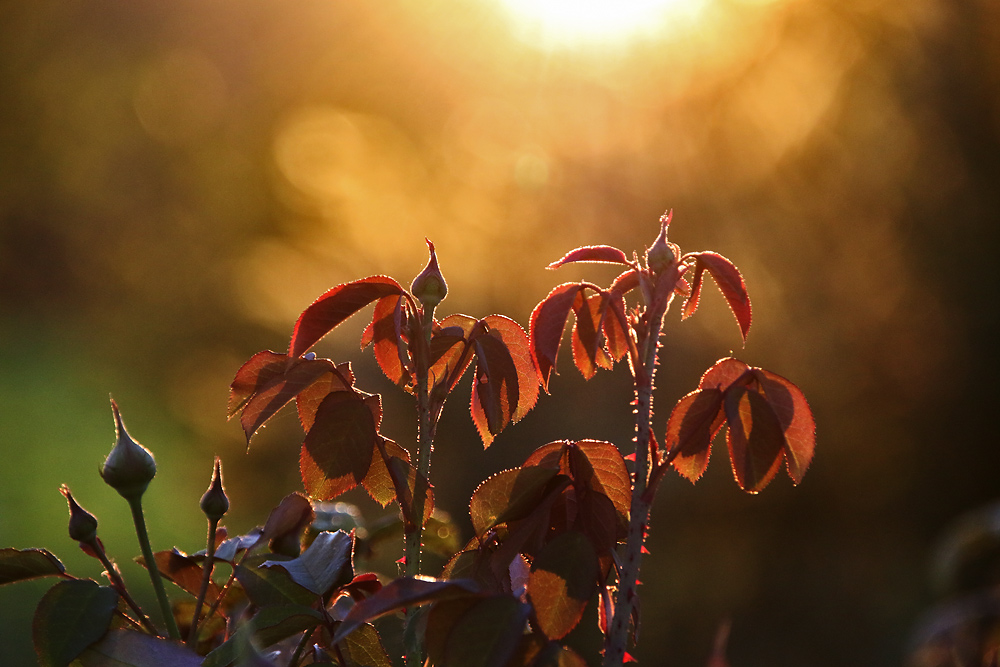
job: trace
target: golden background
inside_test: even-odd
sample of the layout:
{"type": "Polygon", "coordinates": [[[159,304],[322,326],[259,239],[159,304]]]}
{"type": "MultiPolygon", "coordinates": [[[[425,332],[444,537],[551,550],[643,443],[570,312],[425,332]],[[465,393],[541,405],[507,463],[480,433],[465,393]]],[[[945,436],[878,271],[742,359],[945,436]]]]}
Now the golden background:
{"type": "MultiPolygon", "coordinates": [[[[407,285],[426,260],[425,236],[434,241],[451,292],[438,313],[505,314],[525,324],[532,308],[556,284],[584,277],[608,282],[612,269],[543,269],[574,246],[605,243],[641,252],[655,237],[663,210],[675,209],[670,239],[687,251],[715,249],[744,272],[754,306],[754,324],[745,348],[720,295],[710,290],[692,321],[668,316],[654,427],[661,434],[671,404],[694,387],[702,370],[729,353],[793,379],[809,396],[818,424],[818,454],[800,488],[781,477],[758,497],[739,492],[718,443],[707,475],[695,487],[673,474],[657,499],[644,575],[639,664],[704,665],[720,622],[732,621],[729,656],[734,665],[894,665],[903,662],[919,620],[937,598],[931,571],[935,545],[954,518],[1000,496],[995,413],[1000,155],[1000,11],[992,0],[699,0],[667,8],[630,29],[599,18],[595,35],[548,27],[492,0],[346,2],[36,0],[0,10],[0,546],[48,547],[82,577],[101,571],[66,536],[62,482],[101,520],[100,535],[131,581],[142,587],[126,508],[96,475],[115,433],[107,398],[112,392],[134,437],[152,449],[161,468],[146,498],[154,548],[199,549],[204,528],[197,502],[209,481],[213,455],[222,455],[233,509],[226,521],[234,533],[260,523],[277,500],[298,488],[296,418],[283,412],[246,453],[239,425],[224,420],[228,384],[241,362],[260,349],[283,350],[298,312],[333,284],[382,272],[407,285]]],[[[439,503],[469,530],[465,507],[475,484],[551,439],[595,437],[629,445],[629,379],[623,367],[584,383],[565,357],[548,397],[484,453],[468,417],[466,381],[446,408],[432,470],[439,503]]],[[[356,342],[364,323],[360,316],[321,344],[319,353],[353,362],[362,388],[384,394],[387,435],[406,445],[414,430],[410,400],[388,384],[356,342]]],[[[29,613],[51,581],[0,588],[0,663],[32,664],[29,613]]]]}

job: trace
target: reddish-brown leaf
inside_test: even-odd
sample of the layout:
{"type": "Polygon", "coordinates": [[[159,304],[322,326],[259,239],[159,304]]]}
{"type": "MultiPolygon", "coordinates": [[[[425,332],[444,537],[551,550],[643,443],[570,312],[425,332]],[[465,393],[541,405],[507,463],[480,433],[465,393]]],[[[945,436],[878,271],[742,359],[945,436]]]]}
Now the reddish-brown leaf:
{"type": "Polygon", "coordinates": [[[693,313],[697,305],[700,286],[702,269],[707,269],[712,276],[726,300],[736,319],[740,328],[742,337],[745,342],[751,324],[752,314],[750,301],[745,283],[739,271],[731,261],[719,254],[712,252],[698,252],[685,255],[684,259],[694,259],[696,263],[694,283],[691,288],[692,293],[685,305],[684,312],[685,318],[693,313]]]}
{"type": "Polygon", "coordinates": [[[744,376],[751,368],[745,363],[734,358],[730,357],[718,360],[715,364],[704,373],[699,383],[699,389],[713,388],[725,391],[744,376]]]}
{"type": "Polygon", "coordinates": [[[603,332],[607,302],[604,294],[595,294],[585,299],[578,299],[574,305],[575,321],[572,334],[572,348],[575,364],[585,379],[591,379],[598,368],[610,369],[614,363],[606,350],[603,332]]]}
{"type": "Polygon", "coordinates": [[[521,519],[531,513],[540,503],[542,498],[551,492],[558,470],[548,467],[531,466],[504,471],[492,476],[480,484],[473,493],[470,502],[470,514],[475,534],[481,537],[490,529],[499,524],[521,519]]]}
{"type": "MultiPolygon", "coordinates": [[[[305,496],[299,493],[292,493],[283,498],[277,506],[270,512],[259,537],[259,541],[267,540],[273,551],[280,544],[300,544],[302,534],[315,518],[315,512],[311,503],[305,496]]],[[[243,548],[252,548],[253,544],[248,544],[243,548]]]]}
{"type": "Polygon", "coordinates": [[[471,415],[484,444],[484,448],[489,446],[495,436],[510,423],[518,401],[518,380],[517,369],[505,345],[497,338],[487,335],[476,337],[473,343],[477,360],[470,404],[471,415]]]}
{"type": "MultiPolygon", "coordinates": [[[[157,568],[162,575],[182,589],[193,596],[198,595],[203,575],[203,567],[194,559],[176,549],[153,553],[157,568]]],[[[207,599],[212,600],[217,598],[221,592],[220,586],[210,581],[207,595],[207,599]]],[[[146,567],[145,559],[141,557],[137,559],[140,564],[146,567]]]]}
{"type": "Polygon", "coordinates": [[[629,265],[630,263],[625,253],[615,247],[604,245],[592,245],[578,248],[568,253],[560,259],[548,265],[548,269],[555,269],[566,264],[575,262],[604,263],[622,264],[629,265]]]}
{"type": "Polygon", "coordinates": [[[409,454],[405,449],[393,441],[380,436],[373,451],[373,459],[367,475],[362,482],[363,486],[374,500],[384,507],[397,498],[394,483],[388,467],[387,461],[394,457],[400,459],[409,465],[409,454]]]}
{"type": "Polygon", "coordinates": [[[300,470],[305,488],[312,497],[325,500],[333,498],[353,488],[365,478],[371,465],[375,442],[378,437],[376,422],[371,409],[362,396],[352,392],[336,392],[327,396],[318,407],[314,424],[306,435],[301,451],[300,470]]]}
{"type": "Polygon", "coordinates": [[[700,301],[705,265],[696,261],[695,272],[689,287],[689,292],[682,308],[682,319],[686,319],[693,315],[696,311],[700,301]]]}
{"type": "Polygon", "coordinates": [[[613,291],[623,295],[640,286],[640,273],[634,270],[628,270],[617,276],[610,287],[609,291],[613,291]]]}
{"type": "Polygon", "coordinates": [[[750,493],[757,493],[771,481],[779,468],[786,445],[780,421],[768,401],[762,394],[738,385],[726,392],[725,409],[728,429],[727,442],[735,478],[741,488],[750,493]]]}
{"type": "Polygon", "coordinates": [[[407,460],[391,455],[386,461],[386,465],[396,492],[396,498],[407,526],[412,527],[416,525],[415,515],[416,511],[414,506],[415,494],[421,493],[424,498],[422,524],[426,524],[430,518],[434,507],[434,499],[433,490],[426,478],[415,469],[407,460]]]}
{"type": "Polygon", "coordinates": [[[403,295],[406,291],[394,280],[385,276],[374,276],[337,286],[322,295],[301,314],[294,327],[289,349],[289,357],[299,357],[339,324],[365,306],[378,299],[392,295],[403,295]]]}
{"type": "Polygon", "coordinates": [[[533,605],[538,627],[549,639],[556,640],[563,638],[579,623],[588,602],[596,589],[598,576],[598,559],[590,540],[580,532],[568,531],[553,538],[542,550],[534,560],[526,591],[533,605]]]}
{"type": "Polygon", "coordinates": [[[353,389],[355,378],[349,361],[336,365],[335,372],[323,375],[295,396],[299,420],[304,432],[308,432],[315,420],[316,410],[329,393],[353,389]]]}
{"type": "Polygon", "coordinates": [[[689,393],[676,404],[667,423],[665,439],[665,446],[669,457],[673,456],[673,466],[683,476],[693,482],[697,481],[707,468],[712,441],[723,424],[725,414],[723,410],[723,393],[719,388],[711,387],[689,393]]]}
{"type": "Polygon", "coordinates": [[[263,424],[297,395],[328,374],[327,383],[332,387],[348,388],[348,380],[329,359],[293,358],[267,351],[256,354],[241,368],[231,386],[230,403],[230,417],[241,411],[240,421],[248,441],[263,424]]]}
{"type": "Polygon", "coordinates": [[[754,369],[754,374],[765,396],[777,416],[783,430],[786,442],[785,457],[788,473],[796,485],[800,483],[812,459],[815,446],[815,422],[811,411],[804,395],[796,385],[783,377],[762,369],[754,369]]]}
{"type": "Polygon", "coordinates": [[[604,333],[611,358],[615,361],[620,361],[629,350],[629,329],[627,323],[624,299],[621,293],[612,291],[605,295],[607,311],[604,320],[604,333]]]}
{"type": "Polygon", "coordinates": [[[537,403],[539,391],[539,377],[532,357],[529,339],[523,328],[516,321],[501,315],[489,315],[481,321],[489,328],[487,334],[501,340],[515,366],[518,390],[516,403],[511,412],[511,422],[517,422],[527,414],[537,403]]]}
{"type": "Polygon", "coordinates": [[[429,378],[432,386],[445,395],[454,388],[470,364],[474,356],[474,348],[467,343],[475,330],[482,325],[476,319],[466,315],[456,314],[444,319],[434,327],[431,341],[429,378]]]}
{"type": "Polygon", "coordinates": [[[475,595],[479,590],[473,583],[466,580],[440,580],[423,577],[413,578],[401,577],[392,581],[369,597],[359,602],[351,609],[337,628],[331,643],[338,643],[360,626],[386,614],[431,602],[475,595]]]}
{"type": "Polygon", "coordinates": [[[529,327],[531,352],[537,367],[541,384],[547,390],[550,373],[555,368],[557,356],[568,316],[576,301],[582,295],[583,285],[567,283],[556,287],[534,309],[531,315],[529,327]]]}
{"type": "Polygon", "coordinates": [[[629,518],[632,488],[631,479],[622,456],[617,447],[610,442],[595,440],[581,440],[569,443],[568,448],[570,452],[569,462],[574,480],[585,483],[588,488],[605,496],[610,500],[617,513],[619,528],[627,529],[629,518]],[[581,459],[586,459],[586,465],[581,465],[581,459]]]}
{"type": "Polygon", "coordinates": [[[290,363],[289,356],[268,350],[264,350],[255,354],[241,366],[231,384],[228,411],[228,417],[231,418],[240,412],[257,391],[275,377],[282,374],[290,363]]]}
{"type": "Polygon", "coordinates": [[[397,385],[404,386],[409,383],[412,370],[412,363],[409,357],[407,341],[405,335],[406,328],[405,323],[406,315],[405,311],[406,299],[398,294],[379,299],[376,303],[373,314],[373,318],[363,334],[361,342],[362,349],[372,342],[375,358],[384,374],[397,385]]]}

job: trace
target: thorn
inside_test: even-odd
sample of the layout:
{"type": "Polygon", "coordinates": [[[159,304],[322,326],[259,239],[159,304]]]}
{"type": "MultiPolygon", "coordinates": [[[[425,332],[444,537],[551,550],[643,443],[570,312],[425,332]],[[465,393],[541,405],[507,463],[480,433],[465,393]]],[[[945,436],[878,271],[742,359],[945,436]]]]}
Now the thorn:
{"type": "Polygon", "coordinates": [[[624,654],[623,658],[623,662],[638,662],[636,658],[626,651],[624,654]]]}
{"type": "Polygon", "coordinates": [[[650,554],[651,552],[643,545],[641,548],[641,553],[644,554],[650,554]]]}

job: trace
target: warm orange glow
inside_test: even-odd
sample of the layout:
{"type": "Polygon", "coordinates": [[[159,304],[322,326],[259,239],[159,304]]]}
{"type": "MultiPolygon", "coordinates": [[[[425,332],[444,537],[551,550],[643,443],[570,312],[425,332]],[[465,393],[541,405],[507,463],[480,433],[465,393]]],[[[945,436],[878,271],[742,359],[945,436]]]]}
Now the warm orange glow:
{"type": "Polygon", "coordinates": [[[672,24],[682,24],[696,18],[707,3],[706,0],[500,0],[526,34],[548,46],[571,46],[583,43],[613,44],[636,36],[647,36],[671,30],[672,24]]]}

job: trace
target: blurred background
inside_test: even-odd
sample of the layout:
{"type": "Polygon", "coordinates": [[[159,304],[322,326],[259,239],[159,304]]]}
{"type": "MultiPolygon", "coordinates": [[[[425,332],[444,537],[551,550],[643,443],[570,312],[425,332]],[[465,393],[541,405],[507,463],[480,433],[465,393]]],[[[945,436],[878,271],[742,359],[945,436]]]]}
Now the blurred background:
{"type": "MultiPolygon", "coordinates": [[[[100,535],[130,581],[143,588],[126,507],[96,474],[115,437],[108,395],[114,394],[132,435],[155,452],[160,470],[145,499],[154,548],[201,549],[205,527],[197,502],[210,480],[213,455],[223,456],[234,534],[260,524],[280,497],[301,488],[297,463],[301,435],[291,411],[278,415],[248,451],[238,424],[225,420],[228,385],[241,362],[260,349],[284,350],[297,313],[333,284],[383,272],[408,285],[426,261],[425,236],[434,241],[451,293],[438,312],[503,313],[525,324],[532,308],[556,284],[585,277],[605,283],[616,273],[607,267],[543,269],[574,246],[605,243],[640,252],[655,238],[661,213],[675,209],[670,238],[686,251],[714,249],[732,259],[746,276],[755,311],[746,348],[720,295],[711,290],[691,321],[669,314],[657,392],[659,433],[672,405],[713,361],[731,353],[793,379],[809,396],[818,424],[818,448],[811,470],[797,489],[783,476],[757,497],[738,491],[721,446],[696,487],[674,474],[657,497],[643,578],[643,629],[636,655],[642,665],[704,665],[719,625],[731,622],[728,656],[735,667],[904,664],[919,622],[943,594],[933,575],[935,546],[957,517],[1000,497],[1000,454],[991,404],[997,372],[997,241],[1000,205],[1000,6],[990,0],[666,0],[606,3],[499,0],[396,2],[221,0],[36,0],[0,10],[0,546],[49,548],[80,576],[98,576],[101,567],[67,538],[62,482],[101,520],[100,535]]],[[[629,375],[623,366],[584,383],[565,354],[550,395],[484,452],[468,416],[467,380],[446,408],[433,462],[438,503],[469,533],[466,502],[478,482],[552,439],[595,437],[630,445],[629,375]]],[[[356,343],[365,319],[358,316],[322,342],[319,353],[354,365],[361,388],[384,394],[387,435],[407,445],[415,431],[411,400],[388,383],[356,343]]],[[[0,664],[31,665],[30,613],[51,580],[0,588],[0,664]]],[[[367,514],[373,503],[351,495],[367,514]]]]}

